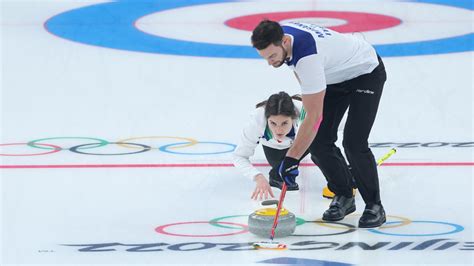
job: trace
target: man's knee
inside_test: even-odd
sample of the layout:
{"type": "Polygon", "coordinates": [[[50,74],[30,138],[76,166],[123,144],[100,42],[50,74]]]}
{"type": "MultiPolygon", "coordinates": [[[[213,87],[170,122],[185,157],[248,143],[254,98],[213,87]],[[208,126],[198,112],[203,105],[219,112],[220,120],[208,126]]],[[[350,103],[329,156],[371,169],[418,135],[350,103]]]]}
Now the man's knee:
{"type": "Polygon", "coordinates": [[[330,154],[333,150],[335,146],[333,143],[329,144],[319,143],[313,143],[310,148],[311,156],[312,154],[312,160],[314,156],[315,158],[315,159],[323,157],[328,154],[330,154]]]}
{"type": "Polygon", "coordinates": [[[347,139],[343,140],[343,145],[345,153],[348,154],[352,155],[353,154],[365,153],[369,151],[368,143],[366,142],[359,141],[355,140],[350,140],[352,139],[346,140],[347,139]]]}

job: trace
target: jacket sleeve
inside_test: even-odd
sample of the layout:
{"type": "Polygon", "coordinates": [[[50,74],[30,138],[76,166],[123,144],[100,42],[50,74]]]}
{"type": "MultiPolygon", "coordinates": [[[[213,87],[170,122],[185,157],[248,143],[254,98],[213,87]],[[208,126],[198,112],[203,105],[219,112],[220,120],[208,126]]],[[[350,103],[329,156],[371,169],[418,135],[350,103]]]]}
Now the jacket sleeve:
{"type": "Polygon", "coordinates": [[[252,114],[250,120],[247,124],[242,131],[241,137],[239,142],[237,146],[232,155],[233,161],[234,166],[239,169],[242,174],[251,180],[257,175],[262,173],[254,167],[250,162],[249,158],[254,155],[256,147],[258,146],[259,140],[265,128],[265,121],[263,112],[262,108],[257,108],[252,114]]]}
{"type": "Polygon", "coordinates": [[[300,59],[295,67],[295,73],[297,77],[300,84],[302,94],[312,94],[320,92],[326,89],[327,85],[326,86],[325,72],[323,64],[324,59],[321,55],[317,54],[313,54],[300,59]]]}

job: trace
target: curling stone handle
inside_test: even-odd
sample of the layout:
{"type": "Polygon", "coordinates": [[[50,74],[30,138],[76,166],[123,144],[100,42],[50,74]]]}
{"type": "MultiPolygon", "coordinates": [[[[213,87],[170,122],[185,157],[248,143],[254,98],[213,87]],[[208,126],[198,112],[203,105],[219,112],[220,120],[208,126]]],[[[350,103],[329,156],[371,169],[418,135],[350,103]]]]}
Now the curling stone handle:
{"type": "Polygon", "coordinates": [[[261,205],[265,206],[272,205],[278,205],[279,201],[277,200],[264,200],[266,201],[262,201],[261,204],[261,205]]]}

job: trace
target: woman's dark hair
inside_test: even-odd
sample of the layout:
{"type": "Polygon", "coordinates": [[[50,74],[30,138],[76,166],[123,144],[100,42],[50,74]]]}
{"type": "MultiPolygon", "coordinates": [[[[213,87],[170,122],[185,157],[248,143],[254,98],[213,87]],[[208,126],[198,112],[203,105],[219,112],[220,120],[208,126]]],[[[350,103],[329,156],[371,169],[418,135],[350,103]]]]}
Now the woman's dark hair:
{"type": "Polygon", "coordinates": [[[257,104],[255,108],[264,107],[264,113],[267,120],[270,116],[283,115],[291,117],[293,119],[297,118],[299,115],[296,110],[292,99],[302,101],[301,95],[294,95],[290,97],[286,92],[281,91],[279,93],[271,95],[268,99],[257,104]]]}
{"type": "Polygon", "coordinates": [[[283,30],[278,22],[272,21],[265,19],[258,24],[255,28],[252,33],[251,40],[253,47],[259,50],[265,49],[271,44],[277,45],[277,46],[281,44],[284,34],[283,30]]]}

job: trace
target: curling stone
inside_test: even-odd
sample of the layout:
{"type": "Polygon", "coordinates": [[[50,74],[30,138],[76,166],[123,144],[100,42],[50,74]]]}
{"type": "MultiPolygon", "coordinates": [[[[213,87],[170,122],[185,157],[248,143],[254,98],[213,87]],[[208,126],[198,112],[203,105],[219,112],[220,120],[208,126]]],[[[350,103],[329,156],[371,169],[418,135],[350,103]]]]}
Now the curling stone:
{"type": "MultiPolygon", "coordinates": [[[[277,208],[267,207],[258,210],[249,215],[248,222],[248,227],[250,232],[256,235],[266,237],[270,236],[272,227],[274,220],[276,214],[277,208]]],[[[285,237],[290,235],[294,233],[296,226],[296,216],[284,208],[282,208],[278,219],[278,223],[275,232],[275,237],[285,237]]],[[[278,200],[269,200],[262,202],[262,205],[270,205],[274,204],[278,205],[278,200]]]]}

